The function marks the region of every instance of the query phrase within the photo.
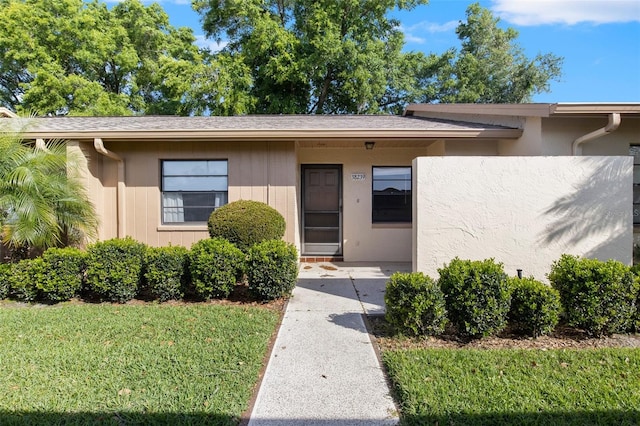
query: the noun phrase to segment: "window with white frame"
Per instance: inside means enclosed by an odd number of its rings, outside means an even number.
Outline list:
[[[372,223],[387,223],[392,222],[401,223],[412,222],[411,166],[403,167],[374,166],[372,170]]]
[[[210,215],[214,210],[228,203],[228,167],[227,160],[163,160],[161,164],[162,174],[162,223],[167,224],[207,222]]]

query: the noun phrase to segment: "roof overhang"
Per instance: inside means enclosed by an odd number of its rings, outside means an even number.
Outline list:
[[[415,112],[432,113],[461,114],[504,116],[537,117],[550,117],[556,115],[604,115],[612,113],[617,113],[635,115],[640,115],[640,103],[530,103],[526,104],[410,104],[404,112],[404,116],[412,116]]]
[[[288,130],[260,131],[244,130],[240,131],[210,130],[136,131],[27,131],[22,134],[27,139],[91,140],[95,138],[100,138],[104,140],[141,141],[194,140],[256,141],[292,141],[315,140],[411,140],[474,139],[510,139],[519,138],[522,134],[522,130],[509,128],[499,129],[490,128],[486,129],[475,128],[466,130],[391,130],[385,129],[349,130],[338,129],[334,130]]]

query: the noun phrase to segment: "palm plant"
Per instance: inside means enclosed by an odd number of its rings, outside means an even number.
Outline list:
[[[24,143],[21,132],[5,132],[0,129],[0,223],[3,243],[7,245],[13,250],[27,249],[40,251],[50,247],[68,245],[72,242],[81,242],[85,238],[95,236],[97,225],[96,213],[77,177],[73,175],[75,168],[75,159],[67,155],[65,144],[59,141],[49,143],[45,150]]]

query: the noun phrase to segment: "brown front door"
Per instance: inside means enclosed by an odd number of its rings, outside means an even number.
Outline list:
[[[303,235],[303,255],[325,255],[329,256],[342,254],[342,179],[342,165],[302,165],[303,183],[302,187],[303,195],[302,217]]]

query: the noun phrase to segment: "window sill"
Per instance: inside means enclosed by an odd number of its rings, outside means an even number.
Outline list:
[[[372,229],[411,229],[412,227],[412,223],[408,222],[385,222],[383,223],[372,223]]]
[[[208,231],[208,227],[207,224],[186,224],[182,225],[178,224],[173,224],[171,225],[161,225],[157,227],[157,232],[173,232],[177,231],[190,232]]]

